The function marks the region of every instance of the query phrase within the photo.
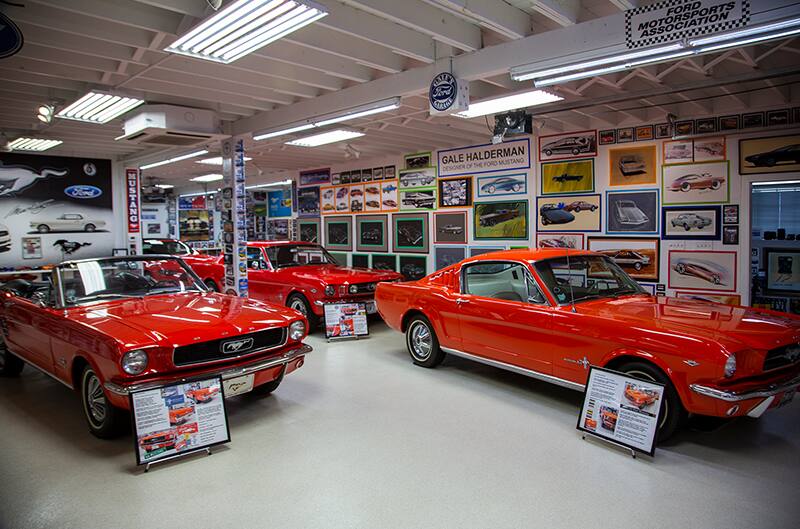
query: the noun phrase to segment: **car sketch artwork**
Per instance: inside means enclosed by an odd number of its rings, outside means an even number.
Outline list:
[[[578,174],[573,175],[567,173],[563,173],[563,174],[555,176],[552,179],[554,182],[563,183],[570,181],[577,181],[575,182],[581,181],[584,177],[584,175]]]
[[[452,224],[448,224],[441,227],[437,230],[441,233],[456,234],[460,234],[464,232],[464,227]]]
[[[649,222],[648,216],[638,207],[634,201],[628,200],[618,200],[614,202],[613,211],[616,219],[619,224],[628,227],[640,226]]]
[[[517,178],[509,177],[501,177],[487,182],[481,186],[480,190],[485,193],[492,194],[499,190],[502,191],[507,191],[518,192],[522,190],[525,182]]]
[[[100,228],[104,227],[106,223],[105,221],[88,218],[81,214],[75,213],[65,213],[54,219],[46,220],[38,220],[30,222],[30,227],[34,230],[40,233],[59,232],[69,232],[80,231],[93,232]]]
[[[724,285],[724,276],[722,271],[718,269],[714,264],[696,260],[680,259],[674,264],[673,268],[678,274],[695,277],[716,285]]]
[[[435,179],[435,177],[424,172],[409,172],[402,175],[400,181],[400,185],[403,187],[420,187],[427,186],[433,183]],[[385,187],[383,191],[386,191]]]
[[[683,213],[678,215],[671,220],[671,224],[673,228],[683,226],[686,231],[689,231],[694,228],[702,229],[708,226],[712,223],[712,219],[710,218],[693,213]]]
[[[544,145],[541,150],[545,155],[550,156],[554,154],[569,154],[576,155],[593,151],[594,147],[594,143],[590,137],[582,136],[569,136],[551,142]]]
[[[578,200],[565,205],[563,209],[569,212],[574,211],[578,213],[588,210],[594,212],[599,207],[596,205],[582,200]]]
[[[800,144],[794,144],[778,148],[767,152],[750,155],[745,157],[745,161],[757,167],[772,167],[778,164],[789,163],[800,164]]]
[[[650,264],[650,258],[638,252],[631,250],[602,250],[599,252],[611,258],[617,264],[624,267],[632,267],[637,271],[639,271]]]
[[[619,170],[623,176],[630,176],[636,174],[642,173],[646,171],[646,164],[643,158],[638,155],[625,155],[620,157],[619,162]]]
[[[715,176],[709,173],[703,173],[699,174],[691,173],[679,177],[672,181],[669,187],[670,191],[679,192],[688,192],[691,190],[698,190],[707,189],[716,190],[720,188],[724,182],[725,178],[721,176]]]
[[[560,207],[556,204],[543,204],[540,208],[541,223],[545,226],[551,224],[565,224],[575,220],[575,216],[564,208]]]
[[[479,221],[480,225],[485,227],[494,226],[500,223],[511,220],[519,216],[520,214],[519,210],[515,209],[500,209],[488,214],[480,216]]]

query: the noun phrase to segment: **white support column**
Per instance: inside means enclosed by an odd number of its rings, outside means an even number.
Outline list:
[[[224,284],[220,286],[222,292],[243,297],[248,297],[247,265],[246,244],[247,240],[246,219],[246,181],[244,155],[244,141],[242,137],[228,138],[222,142],[223,171],[222,206],[222,222],[224,262],[225,273]]]

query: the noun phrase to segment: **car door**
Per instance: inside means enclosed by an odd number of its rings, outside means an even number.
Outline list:
[[[264,255],[262,247],[247,247],[248,291],[251,298],[262,301],[274,301],[270,291],[271,278],[270,276],[274,273]]]
[[[52,309],[21,296],[13,296],[4,300],[6,321],[7,335],[6,339],[11,350],[48,372],[53,373],[54,366],[51,345],[51,336],[60,329],[62,324]]]
[[[552,364],[550,331],[552,318],[551,307],[542,294],[526,263],[513,261],[479,261],[463,265],[461,273],[461,295],[454,300],[458,306],[461,344],[464,351],[490,359],[546,374],[552,373]]]

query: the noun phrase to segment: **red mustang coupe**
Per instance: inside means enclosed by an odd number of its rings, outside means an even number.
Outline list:
[[[219,257],[200,253],[181,241],[170,239],[146,239],[143,241],[142,252],[145,255],[170,255],[179,257],[201,276],[203,270],[216,265]],[[212,280],[205,283],[208,288],[213,291],[220,291],[221,283],[217,283]]]
[[[334,258],[321,246],[312,243],[285,241],[248,242],[247,255],[249,290],[250,298],[286,305],[306,315],[312,328],[324,313],[324,304],[331,302],[366,302],[367,313],[375,313],[374,294],[377,283],[391,281],[399,281],[403,277],[398,272],[346,267],[337,264]],[[206,283],[212,282],[221,285],[224,279],[224,267],[220,256],[213,267],[202,265],[194,269]]]
[[[688,413],[721,417],[760,416],[768,409],[791,400],[800,385],[800,317],[763,310],[649,295],[607,256],[591,252],[557,249],[500,251],[466,259],[415,282],[379,284],[376,295],[377,308],[389,326],[406,334],[406,343],[413,362],[424,367],[435,367],[449,353],[578,390],[584,389],[590,365],[608,367],[638,378],[666,383],[665,402],[660,423],[660,438],[665,439],[679,427]]]
[[[26,361],[79,393],[90,432],[101,438],[113,437],[127,420],[121,410],[129,409],[129,394],[134,391],[158,387],[179,381],[188,382],[221,375],[224,384],[239,383],[260,393],[275,391],[284,375],[300,367],[311,348],[303,343],[307,328],[306,319],[296,311],[255,301],[208,292],[190,268],[179,258],[164,256],[138,256],[64,262],[53,269],[50,282],[34,283],[20,279],[8,282],[0,293],[0,376],[19,375]],[[156,281],[153,270],[167,271],[168,280]]]

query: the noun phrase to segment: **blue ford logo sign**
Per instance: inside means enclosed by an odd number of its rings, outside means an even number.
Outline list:
[[[22,48],[24,40],[21,32],[14,22],[9,19],[6,15],[0,12],[0,59],[9,57],[15,54]]]
[[[64,189],[64,193],[71,198],[82,199],[91,199],[96,198],[102,195],[102,190],[96,186],[86,185],[73,185]]]
[[[458,83],[455,77],[450,72],[444,72],[439,74],[432,80],[429,91],[429,101],[431,106],[438,111],[443,112],[452,107],[456,100],[458,89]]]

